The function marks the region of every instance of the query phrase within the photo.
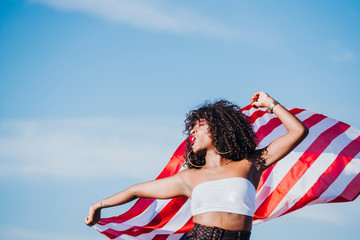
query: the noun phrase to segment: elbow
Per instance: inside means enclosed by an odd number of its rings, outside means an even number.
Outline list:
[[[127,192],[130,196],[130,198],[135,199],[135,198],[139,198],[140,197],[139,194],[140,196],[139,192],[138,187],[137,185],[134,185],[130,187],[126,190]]]
[[[309,130],[305,125],[301,124],[294,128],[290,131],[289,132],[290,135],[292,135],[293,140],[298,144],[304,140],[308,134],[309,132]]]
[[[304,124],[303,126],[302,137],[303,139],[307,137],[306,136],[309,134],[309,130]]]
[[[299,128],[298,133],[299,139],[300,141],[304,140],[307,136],[309,132],[309,129],[304,125],[303,124],[301,128]]]
[[[309,133],[309,129],[305,126],[304,125],[305,129],[304,134],[304,139]]]

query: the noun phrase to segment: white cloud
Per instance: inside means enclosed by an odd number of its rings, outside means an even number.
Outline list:
[[[332,54],[329,55],[330,60],[337,63],[344,62],[350,62],[354,60],[355,56],[353,52],[349,49],[342,47],[338,42],[334,41],[330,43],[330,45]]]
[[[0,236],[2,240],[50,240],[48,239],[55,240],[95,240],[100,238],[94,237],[85,236],[77,235],[65,234],[57,233],[53,233],[40,231],[25,229],[17,227],[1,226],[0,229],[1,231]]]
[[[354,55],[352,51],[346,49],[341,51],[336,54],[331,55],[330,58],[332,61],[337,62],[350,62],[354,59]]]
[[[166,1],[122,0],[28,0],[32,2],[45,4],[54,8],[62,10],[78,11],[101,17],[111,21],[128,24],[136,27],[160,31],[165,31],[180,34],[200,34],[223,38],[233,38],[238,36],[238,32],[234,29],[221,23],[207,18],[187,9],[182,9],[171,7]]]
[[[184,138],[181,127],[182,121],[178,119],[152,118],[143,117],[138,119],[96,118],[28,121],[0,121],[0,176],[4,178],[44,176],[62,178],[84,178],[100,176],[124,176],[154,178],[166,164],[177,147]]]

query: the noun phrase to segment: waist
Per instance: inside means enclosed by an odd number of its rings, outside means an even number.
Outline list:
[[[195,223],[193,229],[187,234],[186,239],[201,239],[199,240],[206,239],[212,239],[216,240],[221,239],[228,239],[249,240],[250,238],[251,232],[249,231],[238,231],[228,230],[215,226],[212,227],[199,224]]]
[[[239,214],[222,212],[207,212],[209,213],[205,213],[193,216],[193,222],[199,224],[207,226],[216,226],[224,229],[236,231],[251,231],[252,227],[253,219],[251,216],[248,216]]]

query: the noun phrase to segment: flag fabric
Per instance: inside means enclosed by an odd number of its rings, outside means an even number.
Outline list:
[[[255,213],[252,223],[257,224],[283,215],[309,205],[325,203],[353,201],[360,194],[360,131],[344,123],[325,116],[302,109],[294,108],[287,108],[309,128],[309,133],[303,142],[284,158],[263,172],[256,194]],[[119,216],[101,219],[95,226],[97,230],[111,239],[175,240],[183,239],[193,225],[190,209],[190,200],[184,196],[167,200],[139,199],[130,210]],[[286,133],[286,129],[275,115],[261,109],[248,106],[241,110],[248,118],[259,140],[258,148],[263,148],[270,144],[273,140]],[[186,147],[186,139],[177,149],[166,166],[157,178],[169,177],[183,168],[184,161],[183,154]]]

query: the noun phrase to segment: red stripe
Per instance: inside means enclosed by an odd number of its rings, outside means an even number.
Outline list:
[[[359,137],[353,141],[349,144],[339,153],[337,157],[334,161],[319,178],[303,197],[292,207],[284,213],[282,215],[289,213],[298,209],[319,198],[331,185],[341,173],[349,162],[360,152],[360,137]],[[358,192],[358,188],[354,188],[357,192]]]
[[[256,133],[257,136],[260,143],[266,136],[267,136],[276,128],[282,124],[282,122],[278,119],[280,118],[271,118],[273,119],[269,120],[267,124],[260,127]],[[295,115],[300,113],[304,111],[303,109],[293,109],[289,111]]]
[[[244,111],[249,110],[252,108],[253,108],[253,106],[249,104],[250,105],[248,105],[244,107],[239,111],[243,111],[242,112]]]
[[[186,197],[178,197],[180,198],[175,198],[170,201],[149,223],[143,226],[134,226],[128,229],[123,231],[119,231],[113,230],[111,232],[112,236],[116,232],[117,232],[117,236],[119,236],[123,234],[132,236],[136,237],[142,234],[149,233],[156,229],[161,229],[168,221],[172,219],[175,214],[181,209],[182,205],[186,202],[188,198]],[[108,230],[105,230],[104,233],[107,233]]]
[[[257,119],[262,117],[267,113],[269,112],[266,111],[258,110],[256,111],[252,114],[252,115],[248,117],[248,122],[249,120],[250,124],[253,124]]]
[[[185,160],[183,157],[184,152],[185,154],[186,147],[186,143],[187,139],[185,139],[176,150],[175,152],[164,169],[159,175],[156,179],[158,179],[168,177],[173,175],[177,173],[181,168]]]
[[[156,236],[152,239],[155,240],[166,240],[168,238],[169,234],[159,234],[155,235]]]
[[[347,186],[343,192],[338,197],[331,201],[329,202],[343,202],[352,201],[356,199],[360,192],[359,190],[360,182],[360,172]]]
[[[268,178],[271,172],[276,165],[276,163],[274,164],[265,170],[264,170],[262,174],[258,185],[257,190],[258,192],[261,189]]]
[[[173,233],[176,234],[183,234],[188,232],[193,228],[194,224],[192,220],[192,217],[191,217],[184,226],[179,229]],[[167,239],[168,236],[170,236],[170,234],[158,234],[162,236],[159,237],[165,237],[166,235],[166,238],[159,238],[162,239]],[[153,240],[158,239],[157,236],[159,235],[156,235],[153,239]]]
[[[171,200],[158,214],[149,224],[145,225],[146,226],[150,226],[156,228],[156,229],[161,228],[169,221],[174,217],[174,216],[181,208],[188,199],[187,197],[179,197]]]
[[[132,207],[130,210],[121,215],[109,218],[105,218],[101,219],[98,223],[100,225],[105,225],[109,223],[121,223],[139,215],[145,211],[155,200],[156,199],[139,199]]]
[[[320,155],[326,148],[330,144],[332,140],[343,132],[349,127],[344,125],[340,123],[338,123],[333,126],[322,133],[310,146],[305,153],[304,153],[280,182],[276,188],[256,210],[254,220],[268,217],[287,193],[295,184],[312,164]]]
[[[107,231],[100,232],[109,238],[110,239],[114,239],[118,237],[118,231],[117,231],[113,229],[110,228],[106,230]]]
[[[356,199],[360,192],[359,190],[360,182],[360,173],[358,173],[356,177],[352,180],[344,190],[338,197],[331,201],[329,202],[337,202],[352,201],[355,199]],[[355,140],[357,141],[353,144],[355,145],[353,151],[355,151],[360,152],[360,137],[359,137]],[[357,159],[353,159],[353,161],[360,161]],[[353,154],[355,153],[351,153],[349,154]]]
[[[193,218],[191,217],[184,226],[177,230],[175,233],[186,233],[188,232],[193,228],[194,224],[192,220]]]
[[[324,116],[319,114],[315,114],[310,117],[304,120],[303,122],[305,126],[309,129],[310,129],[315,125],[327,117]],[[271,172],[276,165],[276,163],[270,167],[263,172],[257,189],[260,190],[264,183],[265,183]],[[306,141],[306,140],[307,139],[303,140]]]

